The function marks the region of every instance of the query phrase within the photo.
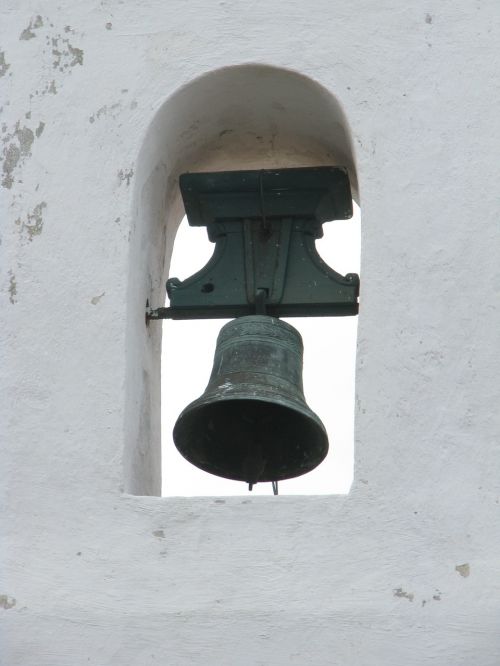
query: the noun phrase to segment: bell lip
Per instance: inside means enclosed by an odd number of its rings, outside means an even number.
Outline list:
[[[267,397],[261,393],[255,396],[248,392],[243,395],[238,395],[234,393],[226,396],[214,393],[205,393],[199,398],[193,401],[185,407],[179,415],[174,425],[174,431],[178,423],[188,411],[192,411],[210,404],[221,402],[229,402],[235,400],[251,400],[255,402],[261,402],[290,408],[304,415],[312,418],[324,433],[327,444],[327,452],[328,450],[328,437],[326,429],[323,423],[318,415],[306,405],[305,407],[299,402],[280,396],[279,404],[276,401],[276,395]],[[262,391],[262,386],[258,388]]]
[[[247,479],[225,473],[219,467],[209,464],[201,464],[194,456],[190,457],[177,443],[175,434],[178,426],[188,411],[192,415],[195,411],[215,402],[227,402],[243,400],[249,400],[277,405],[276,400],[268,399],[259,396],[254,398],[248,395],[214,396],[212,400],[205,399],[209,396],[206,394],[191,403],[181,412],[175,423],[173,430],[173,441],[178,451],[185,459],[196,467],[215,476],[241,482],[248,483]],[[286,408],[290,408],[304,416],[311,418],[323,437],[321,453],[308,465],[303,467],[297,473],[276,475],[272,478],[259,478],[258,483],[263,483],[275,481],[283,481],[302,476],[314,470],[325,460],[330,448],[328,435],[325,427],[321,420],[310,408],[302,406],[291,400],[281,399],[279,405]]]
[[[279,482],[289,480],[303,476],[315,470],[325,459],[328,453],[328,449],[325,454],[321,459],[293,474],[279,474],[271,478],[266,476],[263,478],[259,478],[258,481],[253,482],[254,485],[262,483],[269,483],[277,481]],[[249,483],[249,481],[241,477],[224,473],[224,471],[214,466],[202,465],[186,456],[180,449],[177,449],[186,461],[204,472],[220,478],[245,483]]]

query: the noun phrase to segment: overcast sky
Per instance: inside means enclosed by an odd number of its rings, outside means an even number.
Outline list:
[[[309,474],[279,483],[279,495],[348,493],[352,481],[353,463],[354,379],[357,317],[319,317],[315,318],[291,318],[286,320],[300,331],[304,342],[304,392],[309,407],[316,412],[326,427],[330,444],[329,454],[323,463]],[[226,480],[201,471],[185,460],[177,451],[172,438],[173,425],[182,409],[203,393],[211,373],[217,335],[226,320],[210,320],[178,321],[164,320],[163,325],[162,383],[162,442],[163,496],[183,496],[249,495],[248,486],[243,483]],[[354,217],[350,220],[324,223],[324,237],[316,243],[318,251],[327,264],[343,275],[350,272],[359,273],[360,251],[360,222],[359,209],[354,203]],[[169,276],[183,280],[202,268],[211,256],[215,245],[208,241],[206,228],[190,227],[184,218],[177,233]],[[272,494],[271,483],[255,485],[252,494]]]

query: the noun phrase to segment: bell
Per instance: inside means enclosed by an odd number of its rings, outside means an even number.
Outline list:
[[[242,316],[227,323],[219,333],[212,372],[208,385],[202,396],[187,406],[179,416],[174,428],[173,437],[178,450],[188,461],[205,471],[221,477],[247,482],[251,486],[258,482],[274,482],[302,475],[310,471],[320,464],[328,452],[328,440],[325,428],[319,418],[306,404],[302,384],[302,366],[303,344],[299,332],[289,324],[269,315]]]

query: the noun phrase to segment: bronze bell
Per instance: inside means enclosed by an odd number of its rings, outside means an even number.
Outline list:
[[[219,332],[211,377],[203,395],[186,407],[180,415],[174,427],[173,437],[178,450],[188,461],[205,471],[215,475],[252,484],[284,480],[305,474],[320,464],[328,452],[328,438],[321,420],[306,404],[302,384],[302,367],[303,345],[299,332],[289,324],[269,315],[242,316],[227,323]]]

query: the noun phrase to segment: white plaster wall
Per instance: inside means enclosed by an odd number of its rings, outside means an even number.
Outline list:
[[[499,397],[498,202],[500,131],[497,119],[500,11],[496,2],[435,2],[403,4],[395,0],[298,3],[177,1],[4,2],[1,7],[0,86],[3,163],[1,268],[2,308],[1,440],[2,538],[0,577],[0,664],[46,666],[127,664],[223,665],[292,664],[337,665],[420,664],[497,666],[500,659]],[[158,334],[143,326],[144,300],[160,298],[163,267],[181,211],[175,193],[176,170],[188,165],[235,163],[242,159],[310,163],[327,158],[344,160],[358,179],[363,222],[361,306],[358,355],[355,484],[349,497],[161,499],[158,493]],[[289,125],[277,109],[263,122],[267,106],[258,99],[245,123],[275,127],[278,143],[249,155],[242,140],[206,146],[218,127],[216,121],[174,142],[175,123],[195,112],[181,105],[190,99],[216,118],[227,96],[210,100],[202,86],[222,69],[251,63],[273,67],[280,85],[258,88],[297,106]],[[325,112],[311,117],[309,134],[295,91],[307,91]],[[229,117],[243,122],[242,110],[230,107]],[[339,131],[324,116],[328,107]],[[165,129],[165,144],[153,144]],[[236,70],[244,77],[257,69]]]

